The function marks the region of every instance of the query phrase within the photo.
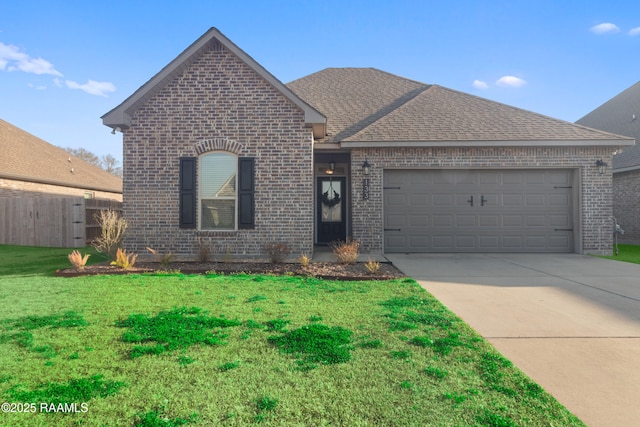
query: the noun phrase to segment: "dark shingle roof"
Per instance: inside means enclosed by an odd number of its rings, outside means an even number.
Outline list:
[[[33,182],[38,182],[84,189],[118,193],[122,193],[122,180],[89,163],[71,155],[63,149],[52,145],[41,139],[1,119],[0,121],[0,177],[17,180]]]
[[[637,141],[640,139],[640,82],[638,82],[603,104],[580,119],[576,123],[594,128],[627,136],[633,138]],[[626,147],[622,153],[614,156],[613,170],[640,167],[640,146],[636,145],[631,147]]]
[[[400,77],[373,68],[329,68],[294,81],[287,85],[299,96],[326,116],[329,135],[323,142],[361,143],[386,143],[390,145],[412,142],[478,142],[535,143],[614,144],[619,141],[621,145],[629,144],[628,138],[570,123],[435,85],[429,85]]]

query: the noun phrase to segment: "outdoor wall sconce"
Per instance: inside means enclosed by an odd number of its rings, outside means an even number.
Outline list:
[[[335,171],[335,162],[331,161],[329,164],[329,169],[328,169],[324,172],[328,175],[333,175]]]
[[[370,174],[371,166],[368,162],[366,159],[362,166],[363,175],[367,176]]]
[[[363,179],[363,200],[369,200],[369,181],[368,177],[371,171],[371,166],[366,159],[365,161],[362,165],[362,170],[364,178]]]
[[[595,164],[598,167],[598,171],[600,175],[604,175],[605,174],[607,170],[608,164],[601,159],[598,159]]]

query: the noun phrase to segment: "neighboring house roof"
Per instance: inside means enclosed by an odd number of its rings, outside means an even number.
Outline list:
[[[275,77],[215,28],[212,28],[203,35],[117,107],[102,116],[103,124],[114,129],[118,128],[125,129],[130,126],[131,118],[137,109],[143,106],[147,101],[170,83],[175,77],[179,75],[205,52],[212,48],[214,44],[219,43],[230,51],[304,112],[306,124],[313,128],[314,136],[319,137],[324,136],[326,119],[322,114],[310,106],[295,94]]]
[[[344,147],[367,146],[412,146],[425,145],[436,146],[459,145],[462,141],[465,145],[500,146],[520,143],[528,145],[628,145],[634,143],[629,138],[581,126],[439,86],[425,84],[397,76],[372,68],[329,68],[291,82],[287,85],[303,99],[326,116],[328,136],[320,142],[339,143]]]
[[[634,138],[637,141],[640,137],[640,82],[638,82],[595,109],[577,121],[576,123]],[[625,148],[623,152],[614,156],[613,167],[614,171],[622,172],[628,170],[640,169],[640,148],[638,145]]]
[[[0,120],[0,178],[22,181],[42,183],[89,190],[122,193],[122,179],[112,175],[98,167],[71,155],[63,149],[52,145],[41,139],[1,119]]]

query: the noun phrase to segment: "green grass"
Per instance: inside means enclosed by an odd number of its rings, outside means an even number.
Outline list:
[[[23,249],[32,266],[17,274],[5,264],[13,248],[0,248],[0,328],[0,401],[86,404],[86,413],[1,413],[0,422],[3,426],[101,426],[254,425],[277,426],[285,425],[504,426],[584,426],[580,421],[411,279],[378,282],[334,282],[310,278],[240,275],[226,276],[142,275],[65,278],[49,277],[49,269],[65,267],[67,250],[38,270],[38,252],[49,258],[50,250]]]
[[[620,244],[618,247],[619,251],[618,255],[604,256],[599,256],[602,258],[610,259],[614,260],[640,264],[640,245],[636,245]]]
[[[53,276],[56,269],[63,269],[72,267],[66,256],[71,253],[73,249],[65,248],[35,248],[23,246],[0,245],[0,276],[29,276],[34,275]],[[108,257],[103,254],[97,253],[93,247],[78,248],[78,251],[83,255],[87,253],[91,254],[87,263],[88,265],[101,262],[107,261]]]

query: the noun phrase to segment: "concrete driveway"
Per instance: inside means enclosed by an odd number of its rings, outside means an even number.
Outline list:
[[[626,263],[573,254],[394,254],[386,256],[397,268],[413,278],[490,342],[502,353],[589,426],[640,426],[640,265]]]

